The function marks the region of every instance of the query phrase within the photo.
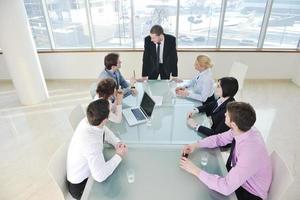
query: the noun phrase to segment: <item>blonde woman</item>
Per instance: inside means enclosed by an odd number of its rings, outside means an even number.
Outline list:
[[[199,55],[196,60],[194,66],[195,68],[198,72],[196,76],[190,81],[186,84],[180,87],[176,87],[176,92],[177,96],[183,97],[187,97],[192,99],[200,101],[204,104],[215,100],[214,95],[214,82],[211,69],[213,66],[213,64],[210,58],[206,55]]]

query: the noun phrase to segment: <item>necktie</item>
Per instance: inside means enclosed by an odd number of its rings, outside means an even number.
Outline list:
[[[160,43],[156,43],[158,44],[157,49],[157,67],[159,70],[160,56]]]
[[[103,141],[103,145],[105,142],[105,131],[103,131],[103,139],[102,137]]]
[[[232,167],[231,168],[231,163],[233,155],[233,154],[235,147],[236,142],[234,138],[233,137],[233,141],[232,142],[230,154],[226,163],[226,167],[229,173],[229,171],[230,171]]]

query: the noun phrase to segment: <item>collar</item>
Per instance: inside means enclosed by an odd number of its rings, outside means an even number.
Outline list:
[[[164,46],[164,41],[163,39],[160,43],[160,47]],[[157,47],[158,45],[158,43],[154,45]]]
[[[207,73],[211,72],[211,68],[208,68],[203,71],[202,72],[198,71],[198,76],[201,76]]]
[[[251,135],[253,134],[254,130],[253,126],[251,129],[247,131],[242,134],[235,136],[234,134],[234,138],[236,141],[236,143],[239,143],[245,140]]]
[[[118,70],[114,72],[112,72],[112,70],[105,69],[106,72],[113,77],[116,75],[117,75],[118,71]]]

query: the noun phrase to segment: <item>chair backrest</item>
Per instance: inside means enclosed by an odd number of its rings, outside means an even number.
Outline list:
[[[84,110],[80,104],[76,106],[71,112],[69,116],[69,121],[73,129],[74,132],[76,128],[79,123],[86,115]]]
[[[230,71],[229,76],[234,77],[238,80],[239,86],[239,90],[241,90],[243,88],[244,82],[248,68],[248,66],[240,62],[234,62],[231,67]]]
[[[276,151],[273,151],[271,155],[272,165],[272,169],[273,173],[272,177],[272,181],[269,192],[268,197],[269,200],[278,200],[282,199],[283,196],[286,191],[293,181],[293,178],[288,168]]]
[[[67,182],[67,173],[66,168],[67,154],[69,143],[67,142],[63,144],[62,144],[52,156],[49,162],[48,167],[48,172],[53,180],[56,184],[61,192],[61,199],[67,199],[66,197],[70,196],[68,191]]]
[[[92,99],[94,99],[94,98],[96,95],[96,93],[98,82],[95,82],[91,84],[90,87],[90,94]]]

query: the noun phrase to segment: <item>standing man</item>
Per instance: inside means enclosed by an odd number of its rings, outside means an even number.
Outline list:
[[[150,35],[145,38],[144,43],[143,63],[142,74],[142,80],[146,80],[148,79],[152,80],[156,80],[160,74],[160,80],[166,79],[170,79],[170,75],[172,76],[172,80],[179,81],[181,80],[177,78],[178,74],[178,69],[177,64],[178,60],[176,46],[176,37],[166,34],[164,34],[163,29],[160,25],[154,25],[150,31]]]

